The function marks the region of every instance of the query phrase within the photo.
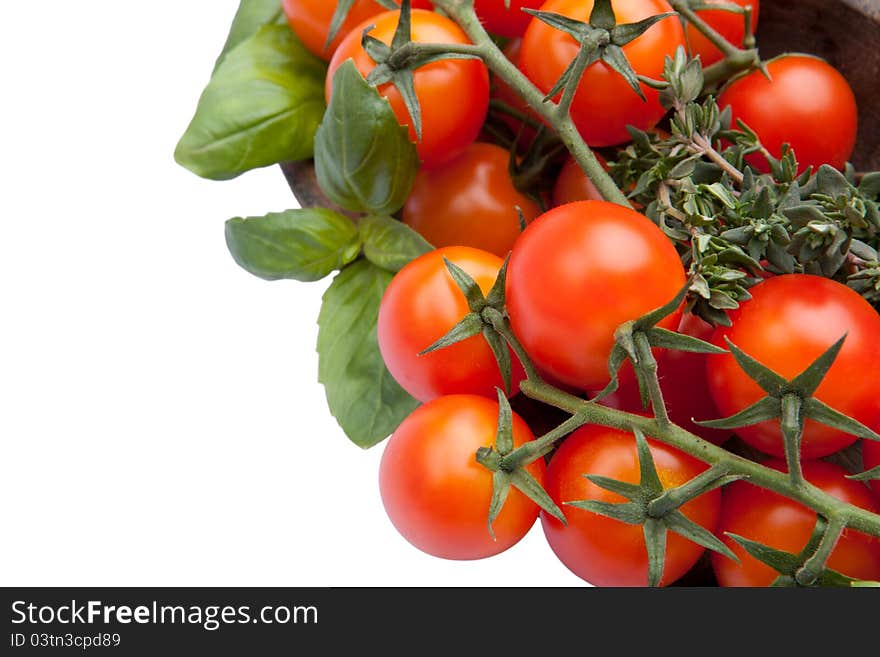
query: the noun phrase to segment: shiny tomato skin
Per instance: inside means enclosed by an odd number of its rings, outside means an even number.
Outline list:
[[[623,322],[638,318],[670,301],[685,285],[685,272],[674,246],[650,220],[635,211],[605,201],[584,201],[557,207],[542,215],[529,225],[517,241],[512,252],[507,277],[507,305],[513,329],[538,367],[560,382],[581,390],[600,390],[608,381],[607,361],[614,343],[614,332]],[[675,329],[680,319],[680,313],[674,313],[659,323],[664,328]]]
[[[553,190],[552,197],[553,203],[557,206],[579,201],[594,200],[601,201],[605,199],[574,158],[567,159],[560,172]],[[601,155],[595,154],[603,168],[608,169],[607,163]]]
[[[477,14],[487,31],[504,37],[511,38],[522,36],[533,17],[521,9],[539,9],[545,0],[509,0],[509,7],[505,7],[505,0],[475,0],[474,5]]]
[[[643,130],[650,130],[667,113],[660,104],[658,92],[642,84],[641,88],[647,100],[643,101],[622,77],[602,62],[596,62],[585,71],[571,109],[571,116],[588,145],[602,147],[620,144],[631,140],[626,126],[631,125]],[[542,91],[549,92],[579,51],[579,45],[571,36],[533,18],[523,38],[521,69]],[[662,76],[665,56],[673,56],[677,47],[685,45],[681,23],[672,16],[661,21],[635,40],[624,46],[623,50],[636,73],[657,79]],[[636,22],[657,14],[672,11],[666,0],[617,0],[612,4],[619,24]],[[592,0],[550,0],[540,9],[583,21],[588,21],[593,5]]]
[[[750,289],[752,298],[730,313],[732,327],[717,327],[711,342],[726,349],[725,336],[748,354],[788,380],[797,376],[842,336],[847,336],[839,355],[816,392],[816,397],[833,408],[862,422],[871,422],[880,412],[880,350],[876,347],[880,332],[880,316],[860,295],[843,284],[821,277],[803,274],[770,277]],[[743,372],[730,354],[708,356],[707,363],[709,389],[722,416],[733,415],[761,399],[767,394]],[[802,444],[802,457],[806,459],[819,458],[837,451],[853,443],[856,437],[807,419]],[[735,430],[748,445],[779,458],[785,455],[778,419]]]
[[[472,276],[485,295],[491,289],[504,261],[490,253],[468,247],[448,247],[430,252],[414,260],[396,274],[383,296],[380,306],[377,331],[380,351],[391,374],[400,385],[415,398],[424,402],[445,395],[463,393],[482,395],[493,399],[497,397],[496,388],[503,388],[503,381],[494,354],[483,336],[477,335],[445,348],[419,356],[421,352],[448,333],[469,311],[466,299],[449,274],[444,262],[444,258],[459,266]],[[512,389],[517,390],[524,373],[518,360],[514,359]]]
[[[668,415],[673,423],[714,444],[721,445],[733,435],[731,431],[706,428],[697,424],[693,421],[718,419],[720,415],[708,387],[706,368],[707,354],[658,349],[656,356],[658,363],[658,375]],[[637,382],[633,379],[623,382],[618,390],[601,401],[603,405],[635,413],[645,414]],[[677,331],[709,342],[715,330],[700,318],[685,312]]]
[[[420,104],[422,123],[422,139],[418,141],[409,113],[397,88],[389,83],[379,86],[379,92],[387,98],[400,124],[409,126],[410,138],[417,143],[418,154],[425,166],[433,166],[454,157],[477,138],[488,111],[489,93],[489,81],[487,67],[479,60],[448,59],[427,64],[414,72],[416,94]],[[361,46],[363,30],[372,25],[376,25],[369,35],[389,45],[398,25],[399,11],[393,11],[380,14],[359,25],[346,35],[330,62],[325,91],[328,101],[331,95],[333,74],[342,63],[351,58],[360,72],[366,77],[375,67],[375,63]],[[424,43],[469,43],[467,36],[453,21],[431,11],[412,10],[412,41]]]
[[[769,80],[758,70],[733,80],[722,91],[718,99],[719,108],[731,107],[734,127],[737,120],[741,120],[757,133],[764,147],[775,157],[781,157],[783,143],[788,143],[794,149],[800,171],[826,164],[842,170],[851,155],[855,144],[858,122],[858,110],[853,92],[847,81],[837,70],[821,59],[807,55],[784,55],[766,63],[773,81]],[[765,174],[771,170],[766,158],[756,153],[747,157],[748,164]]]
[[[478,448],[494,446],[499,409],[497,402],[479,396],[452,395],[433,400],[417,409],[403,422],[390,439],[383,454],[380,467],[380,493],[387,513],[394,526],[407,541],[424,552],[444,559],[467,560],[480,559],[500,553],[517,543],[530,529],[538,516],[538,507],[517,489],[511,489],[500,514],[493,525],[496,541],[490,536],[487,523],[492,491],[493,474],[477,462],[475,456]],[[513,414],[513,440],[516,447],[534,439],[533,435],[521,417]],[[526,468],[539,483],[544,481],[545,465],[540,459]]]
[[[565,513],[567,526],[542,511],[542,525],[549,544],[559,559],[579,577],[597,586],[647,586],[648,562],[642,525],[631,525],[571,506],[565,503],[588,499],[620,504],[626,499],[592,484],[584,475],[600,475],[637,485],[640,480],[636,441],[632,434],[608,428],[588,425],[574,432],[555,453],[547,469],[546,490]],[[664,488],[678,487],[704,471],[709,467],[684,453],[649,439],[649,446]],[[667,536],[666,561],[661,585],[668,585],[684,575],[703,554],[704,548],[670,531]],[[681,510],[687,517],[714,533],[721,513],[721,493],[717,489],[685,504]]]
[[[281,4],[291,28],[307,48],[315,55],[325,60],[329,60],[347,33],[359,24],[387,10],[373,0],[355,0],[342,26],[330,46],[326,46],[331,21],[338,4],[337,0],[282,0]],[[413,0],[412,8],[430,9],[431,4],[425,0]]]
[[[511,249],[521,230],[517,207],[521,208],[525,222],[530,222],[541,213],[538,205],[515,188],[509,172],[510,153],[495,144],[475,142],[457,157],[432,169],[419,172],[413,189],[403,209],[403,221],[436,247],[455,246],[469,246],[487,251],[504,258]]]
[[[880,466],[880,442],[871,440],[863,440],[862,447],[862,451],[865,470],[869,470],[874,468]],[[873,490],[878,500],[880,500],[880,479],[875,479],[868,482]],[[873,425],[875,432],[880,428],[880,422],[875,422]]]
[[[745,33],[745,20],[743,15],[719,9],[704,9],[696,12],[700,18],[706,22],[730,42],[740,47],[744,45]],[[688,23],[686,27],[686,35],[691,56],[700,56],[703,65],[708,66],[723,59],[723,54],[692,24]],[[751,24],[753,34],[757,28],[760,8],[760,0],[707,0],[707,4],[734,4],[744,7],[751,5],[753,10]]]
[[[712,553],[712,564],[720,585],[728,587],[765,587],[770,585],[780,574],[749,555],[724,532],[729,532],[783,551],[799,554],[809,541],[816,523],[816,513],[797,502],[744,481],[738,481],[726,487],[723,494],[722,511],[718,535],[740,559],[739,563],[719,554]],[[860,579],[875,580],[880,579],[880,539],[847,528],[827,563],[830,568],[846,575]],[[830,494],[846,502],[876,513],[880,510],[864,484],[845,479],[846,471],[838,466],[820,461],[803,462],[804,477],[810,482]],[[787,471],[784,462],[773,460],[764,464],[781,471]]]

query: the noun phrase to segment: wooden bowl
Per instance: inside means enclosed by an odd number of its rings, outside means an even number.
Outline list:
[[[803,52],[821,56],[842,72],[854,89],[859,107],[859,132],[856,149],[852,160],[858,171],[880,170],[880,0],[761,0],[758,41],[762,57],[767,58],[786,52]],[[282,163],[282,169],[296,198],[302,206],[330,205],[318,187],[311,162]]]

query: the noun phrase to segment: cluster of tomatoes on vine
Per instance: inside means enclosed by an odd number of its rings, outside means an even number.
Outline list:
[[[630,432],[590,425],[574,430],[547,459],[535,459],[524,468],[564,513],[564,524],[514,485],[487,528],[487,512],[494,499],[493,473],[475,460],[477,450],[493,445],[499,430],[499,389],[514,402],[527,370],[517,356],[490,338],[481,310],[498,304],[541,378],[587,399],[609,383],[608,361],[619,326],[669,302],[686,284],[688,275],[674,246],[655,224],[634,210],[605,202],[573,159],[563,166],[554,188],[536,200],[515,187],[509,151],[485,139],[484,127],[491,98],[524,117],[514,125],[520,137],[543,121],[477,59],[440,59],[413,71],[421,117],[419,135],[400,90],[389,82],[378,87],[416,143],[422,166],[401,218],[438,249],[413,261],[396,275],[384,295],[378,318],[378,339],[384,361],[397,382],[423,405],[404,421],[387,444],[380,473],[382,500],[395,527],[417,548],[446,559],[478,559],[496,554],[519,542],[540,515],[549,546],[574,573],[596,585],[645,585],[649,563],[641,528],[576,507],[580,501],[620,502],[623,498],[585,475],[638,484],[641,466],[636,442]],[[815,276],[792,274],[769,277],[751,289],[752,298],[730,313],[730,326],[712,327],[690,313],[674,312],[659,325],[726,348],[728,340],[783,377],[793,379],[845,334],[845,343],[815,397],[867,426],[880,426],[880,316],[862,297],[842,284]],[[719,102],[756,132],[768,153],[779,158],[784,142],[793,146],[801,166],[844,166],[855,145],[857,114],[853,94],[843,77],[824,61],[808,56],[786,55],[733,79],[720,91]],[[739,559],[711,555],[717,580],[723,585],[768,585],[779,575],[726,536],[730,532],[796,555],[809,540],[817,514],[774,492],[740,481],[698,496],[681,507],[682,514],[721,538]],[[728,353],[711,355],[656,350],[663,395],[671,420],[706,440],[721,445],[732,434],[693,422],[737,414],[765,394]],[[540,10],[587,22],[593,2],[579,0],[476,0],[475,7],[488,32],[510,39],[504,52],[540,91],[549,92],[577,54],[577,42],[523,9]],[[610,148],[628,141],[627,125],[651,132],[666,115],[656,90],[643,84],[641,98],[624,78],[600,62],[587,68],[569,111],[582,137],[591,147]],[[390,45],[401,14],[366,0],[354,2],[335,40],[327,39],[337,2],[283,0],[290,25],[310,51],[330,61],[327,96],[337,67],[350,58],[365,78],[376,65],[363,46],[364,34]],[[877,513],[880,507],[867,485],[848,479],[842,467],[820,460],[855,443],[855,436],[806,420],[801,447],[805,479],[845,501]],[[673,17],[659,22],[623,49],[638,76],[661,78],[665,59],[682,46],[708,66],[724,57],[700,32]],[[855,579],[880,580],[880,539],[846,529],[827,566]],[[469,44],[463,29],[422,1],[412,0],[411,37],[415,43]],[[665,489],[681,485],[704,472],[709,466],[661,442],[648,440],[656,470]],[[737,430],[737,437],[766,456],[768,466],[786,469],[779,421],[767,421]],[[662,584],[674,582],[695,565],[705,548],[676,534],[668,535]],[[619,23],[632,23],[673,10],[665,0],[618,0],[613,5]],[[700,17],[731,42],[742,43],[748,30],[740,13],[703,9]],[[601,403],[644,414],[639,386],[625,367],[619,389]],[[535,439],[530,424],[514,412],[511,422],[514,449]],[[862,448],[866,467],[880,465],[877,443]],[[770,171],[766,158],[757,152],[748,161],[756,171]],[[758,26],[758,0],[736,0],[752,7],[752,31]],[[451,333],[456,339],[441,349],[430,348]],[[498,365],[509,358],[509,373]],[[465,295],[462,279],[473,286]]]

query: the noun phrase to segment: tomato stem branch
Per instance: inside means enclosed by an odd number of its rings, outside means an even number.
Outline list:
[[[821,575],[825,569],[829,557],[836,546],[846,526],[845,522],[838,518],[834,517],[828,519],[828,524],[820,542],[814,553],[795,574],[796,583],[806,586],[812,585]]]
[[[754,38],[751,28],[752,9],[750,5],[744,12],[748,27],[746,34],[745,44],[747,49],[740,48],[733,44],[705,21],[700,16],[694,9],[694,3],[690,0],[670,0],[670,4],[673,8],[686,22],[691,24],[713,44],[723,54],[724,59],[703,69],[706,88],[712,86],[743,70],[760,66],[761,62],[758,52],[754,47]]]
[[[638,363],[634,365],[640,371],[642,383],[647,386],[647,391],[651,402],[654,415],[659,426],[666,426],[670,423],[658,377],[658,365],[647,336],[643,331],[637,331],[634,336]]]

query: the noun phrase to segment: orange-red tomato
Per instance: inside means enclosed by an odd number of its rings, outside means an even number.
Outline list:
[[[477,396],[453,395],[434,400],[414,411],[398,428],[388,442],[380,466],[380,490],[383,503],[391,521],[404,538],[420,550],[441,558],[463,560],[480,559],[500,553],[518,542],[535,523],[539,508],[518,490],[512,488],[499,515],[493,524],[494,538],[489,534],[487,521],[492,495],[493,474],[475,460],[478,448],[494,446],[499,412],[498,402]],[[517,447],[535,438],[525,422],[515,413],[513,419],[513,443]],[[542,459],[527,466],[528,471],[540,484],[544,481],[545,467]]]
[[[328,61],[347,33],[359,24],[387,10],[373,0],[355,0],[333,42],[327,48],[327,40],[331,21],[338,4],[338,0],[282,0],[281,4],[291,28],[309,50],[316,55]],[[412,7],[427,9],[432,5],[426,0],[412,0]]]
[[[610,503],[621,503],[627,500],[592,483],[583,475],[599,475],[637,485],[641,478],[635,437],[629,433],[597,426],[585,426],[574,432],[555,453],[547,469],[546,490],[566,515],[567,526],[542,511],[543,530],[553,551],[570,570],[583,579],[597,586],[646,586],[648,582],[648,559],[642,526],[628,524],[565,504],[572,501],[595,500]],[[649,445],[663,488],[675,488],[704,472],[709,467],[684,453],[649,439]],[[674,533],[668,532],[665,565],[661,585],[668,585],[684,575],[703,554],[704,548]],[[714,533],[721,513],[721,493],[716,489],[685,504],[680,510],[690,519]]]
[[[752,298],[730,313],[731,327],[718,327],[711,342],[726,348],[725,337],[729,338],[736,346],[786,379],[793,379],[843,336],[847,336],[839,355],[816,391],[815,396],[833,408],[864,423],[872,422],[880,413],[880,350],[876,347],[880,332],[880,315],[857,293],[843,284],[821,277],[802,274],[773,276],[750,289]],[[738,365],[731,354],[708,356],[707,363],[709,389],[722,416],[734,415],[767,395]],[[801,448],[802,458],[818,458],[842,449],[857,439],[853,436],[808,419],[805,424]],[[772,420],[737,429],[736,433],[752,446],[766,453],[781,457],[785,454],[779,420]]]
[[[413,190],[403,209],[403,221],[417,231],[435,247],[456,246],[472,246],[505,258],[521,231],[517,206],[521,209],[525,219],[528,223],[541,213],[537,204],[516,189],[509,173],[509,152],[496,145],[478,142],[471,145],[459,156],[433,169],[419,172]]]
[[[705,9],[696,11],[700,18],[730,42],[738,46],[742,46],[745,38],[745,20],[743,15],[719,9]],[[724,55],[692,24],[688,24],[686,28],[686,35],[690,51],[693,56],[700,56],[705,67],[721,60]],[[751,24],[753,33],[757,28],[760,4],[759,0],[706,0],[706,4],[733,4],[745,7],[751,5],[753,10]]]
[[[643,84],[641,88],[648,102],[643,101],[622,77],[602,62],[596,62],[587,69],[581,81],[571,109],[571,115],[585,141],[592,146],[610,146],[630,141],[627,124],[643,130],[653,128],[666,112],[659,102],[659,93]],[[521,65],[523,72],[544,92],[549,92],[579,52],[579,45],[571,36],[533,18],[523,38]],[[655,79],[662,77],[665,56],[673,56],[677,48],[684,45],[684,34],[679,21],[671,17],[658,23],[638,38],[623,47],[623,51],[636,73]],[[619,24],[632,23],[672,10],[667,0],[617,0],[612,4]],[[583,21],[588,21],[593,5],[592,0],[550,0],[540,9]]]
[[[858,121],[858,112],[853,92],[847,81],[837,70],[821,59],[807,55],[784,55],[766,63],[770,81],[758,70],[733,80],[723,89],[718,99],[720,108],[731,107],[733,121],[741,120],[757,133],[764,147],[775,157],[781,157],[783,143],[788,143],[795,151],[800,171],[826,164],[842,170],[851,155],[855,144]],[[755,153],[747,158],[748,163],[760,172],[770,172],[769,164],[762,155]]]
[[[414,74],[416,94],[420,104],[422,123],[422,139],[416,143],[420,158],[428,167],[453,158],[477,138],[487,113],[489,96],[489,81],[486,66],[479,60],[446,59],[428,64],[416,70]],[[399,11],[380,14],[354,28],[343,40],[330,62],[326,86],[327,99],[331,97],[333,73],[345,60],[352,59],[360,72],[366,77],[375,67],[375,63],[361,46],[362,33],[369,25],[376,25],[369,35],[389,45],[398,25]],[[424,10],[412,10],[412,41],[424,43],[469,43],[467,36],[453,21],[436,13]],[[379,86],[379,92],[388,99],[401,125],[409,125],[411,139],[417,142],[417,136],[409,113],[397,88],[390,83]]]
[[[585,201],[561,206],[538,217],[518,239],[512,252],[507,277],[507,305],[513,329],[537,366],[562,383],[584,390],[599,390],[609,381],[607,361],[614,343],[614,332],[623,322],[637,318],[669,302],[685,284],[685,272],[674,246],[651,220],[633,210],[604,201]],[[680,313],[673,313],[659,324],[673,330],[680,320]]]
[[[497,398],[496,388],[503,388],[503,380],[494,354],[483,336],[477,335],[445,348],[419,356],[421,352],[448,333],[469,311],[466,299],[448,272],[444,258],[459,266],[471,276],[485,294],[490,291],[504,262],[494,254],[467,247],[448,247],[430,252],[411,262],[396,275],[384,293],[378,316],[378,342],[383,359],[395,380],[417,400],[426,401],[445,395],[461,393],[479,394],[492,398]],[[525,375],[518,360],[514,359],[512,388],[515,392]]]
[[[578,201],[595,200],[602,201],[604,198],[591,180],[573,158],[569,158],[561,170],[553,190],[552,197],[554,205],[562,205]],[[607,163],[601,155],[595,154],[604,169],[608,169]]]
[[[776,493],[740,480],[726,487],[723,494],[722,514],[717,535],[730,547],[741,561],[737,562],[718,554],[712,553],[712,564],[721,586],[750,587],[770,586],[780,574],[749,555],[725,533],[732,533],[782,551],[798,554],[804,549],[814,530],[817,518],[815,512],[797,502]],[[828,563],[829,568],[855,578],[869,580],[880,580],[880,539],[846,528]],[[863,484],[845,478],[846,472],[838,466],[820,461],[803,462],[803,472],[806,479],[826,492],[846,502],[876,513],[880,510]],[[785,463],[778,461],[770,461],[765,464],[781,471],[786,471]]]

